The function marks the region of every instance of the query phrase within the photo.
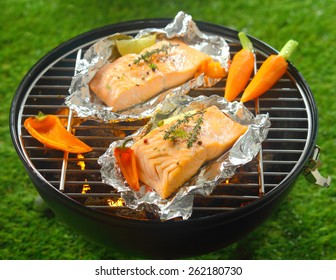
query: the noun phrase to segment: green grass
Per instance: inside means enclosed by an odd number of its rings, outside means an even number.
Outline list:
[[[223,25],[244,31],[279,50],[290,37],[301,43],[290,59],[308,82],[315,97],[319,113],[319,132],[317,142],[322,149],[321,159],[325,165],[320,169],[323,175],[331,175],[335,180],[336,153],[336,131],[334,127],[336,112],[335,88],[336,66],[335,62],[336,36],[336,4],[335,0],[278,1],[262,0],[206,1],[202,0],[184,1],[157,1],[149,0],[123,1],[72,1],[65,0],[45,1],[3,0],[1,5],[0,70],[1,83],[0,92],[0,136],[0,154],[2,161],[0,172],[0,259],[126,259],[133,258],[99,246],[88,241],[74,231],[36,201],[38,195],[27,175],[12,145],[8,124],[8,117],[12,99],[19,83],[26,73],[38,60],[55,47],[77,35],[98,27],[117,22],[145,18],[172,18],[180,9],[192,15],[194,19]],[[213,253],[198,257],[205,259],[336,259],[336,194],[334,184],[327,190],[309,184],[300,176],[292,191],[267,221],[239,242]]]

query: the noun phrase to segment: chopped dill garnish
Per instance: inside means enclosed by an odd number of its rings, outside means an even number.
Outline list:
[[[168,140],[175,141],[179,139],[186,140],[187,140],[187,148],[191,148],[194,143],[196,142],[201,129],[201,126],[203,122],[203,112],[200,112],[192,114],[187,114],[181,119],[177,120],[175,124],[174,124],[165,132],[164,137],[163,135],[164,140]],[[188,132],[184,130],[181,126],[188,123],[195,115],[199,115],[191,132]]]

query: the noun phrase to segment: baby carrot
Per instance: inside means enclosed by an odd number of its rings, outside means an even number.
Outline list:
[[[281,50],[279,54],[275,55],[275,54],[271,55],[264,61],[262,65],[245,90],[242,96],[240,101],[244,103],[257,97],[263,94],[273,86],[284,74],[287,71],[288,63],[287,61],[299,43],[293,40],[289,40]]]
[[[234,56],[230,66],[226,84],[224,97],[230,102],[236,98],[243,90],[246,86],[249,80],[251,75],[254,68],[254,55],[253,46],[251,42],[248,38],[245,33],[239,31],[238,36],[242,45],[242,49],[238,52]]]

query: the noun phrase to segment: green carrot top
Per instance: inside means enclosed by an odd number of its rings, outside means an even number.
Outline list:
[[[294,40],[289,40],[283,47],[278,55],[281,56],[286,60],[288,60],[291,55],[294,51],[297,46],[298,46],[298,42]]]
[[[248,51],[254,52],[253,45],[252,43],[244,32],[239,32],[238,35],[240,41],[242,45],[243,49],[250,50]]]

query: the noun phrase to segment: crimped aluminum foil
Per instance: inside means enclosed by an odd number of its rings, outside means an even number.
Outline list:
[[[251,161],[258,153],[261,147],[261,143],[266,139],[270,125],[268,114],[261,114],[254,116],[241,102],[228,102],[225,98],[214,95],[209,97],[201,96],[194,98],[187,95],[180,95],[178,96],[169,96],[157,107],[152,117],[147,124],[132,135],[127,137],[123,140],[113,142],[107,150],[97,161],[101,166],[101,173],[103,182],[112,186],[120,193],[125,202],[126,206],[132,209],[151,211],[159,216],[162,221],[179,217],[183,219],[188,219],[192,213],[194,194],[209,195],[220,182],[231,177],[235,174],[237,168]],[[239,138],[230,150],[226,152],[215,160],[210,162],[201,168],[198,173],[181,187],[175,195],[168,199],[163,199],[154,191],[149,191],[144,184],[138,192],[132,190],[128,186],[116,165],[113,153],[115,147],[121,146],[127,140],[126,146],[130,146],[133,142],[147,134],[150,130],[154,129],[161,120],[195,109],[204,109],[215,104],[223,113],[227,114],[230,118],[239,123],[248,126],[246,133]]]
[[[213,86],[219,79],[204,79],[203,75],[191,80],[180,86],[165,91],[160,93],[153,98],[143,103],[120,112],[113,112],[111,107],[107,106],[90,91],[88,84],[98,70],[107,63],[113,61],[118,58],[119,54],[114,43],[118,39],[131,38],[127,35],[118,33],[107,37],[97,42],[88,49],[85,53],[83,59],[79,60],[76,65],[78,72],[73,78],[69,91],[70,95],[65,100],[66,105],[76,113],[80,117],[93,119],[104,122],[126,121],[150,117],[156,106],[162,102],[168,95],[183,95],[188,93],[191,89],[203,86],[206,87]],[[142,29],[135,37],[136,38],[155,33],[158,39],[166,39],[178,38],[192,47],[209,55],[220,62],[223,67],[228,71],[229,53],[229,47],[225,40],[221,37],[216,35],[206,35],[200,31],[190,15],[183,12],[179,12],[171,23],[162,29],[154,28]]]

